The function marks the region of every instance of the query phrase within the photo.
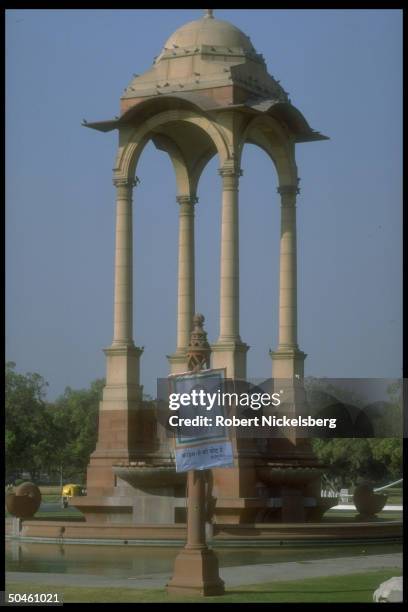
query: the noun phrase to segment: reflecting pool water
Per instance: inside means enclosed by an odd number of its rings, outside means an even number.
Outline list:
[[[14,541],[6,541],[6,570],[11,571],[101,575],[114,577],[127,578],[148,574],[168,572],[172,570],[174,559],[180,549],[176,547],[146,547],[119,545],[99,545],[31,543]],[[263,549],[215,548],[221,567],[265,563],[277,563],[293,561],[301,562],[316,559],[364,555],[395,553],[403,551],[401,544],[373,544],[366,543],[339,546],[285,547]]]

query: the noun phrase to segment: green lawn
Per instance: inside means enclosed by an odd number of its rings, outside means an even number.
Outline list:
[[[7,593],[62,593],[64,602],[103,603],[112,603],[132,602],[136,603],[149,602],[167,603],[178,602],[192,602],[246,603],[259,602],[282,603],[335,602],[372,602],[373,593],[380,583],[392,577],[401,575],[401,570],[397,568],[380,571],[374,571],[352,575],[270,583],[258,585],[237,587],[227,590],[226,596],[218,597],[184,597],[167,595],[164,589],[139,589],[71,587],[58,587],[46,585],[34,585],[27,583],[7,583]]]
[[[62,508],[55,511],[38,511],[30,520],[45,520],[64,521],[83,522],[85,519],[84,515],[75,509],[66,509]],[[6,510],[5,517],[6,519],[11,518],[11,516]]]
[[[350,510],[337,510],[333,509],[326,512],[323,518],[323,522],[337,522],[335,521],[355,522],[357,513],[356,510],[348,511]],[[383,520],[402,520],[403,515],[401,511],[381,511],[376,517]]]
[[[387,504],[402,504],[403,500],[403,489],[400,487],[390,487],[390,488],[383,491],[384,494],[387,494],[388,498],[387,500]]]
[[[58,521],[63,521],[82,522],[86,521],[84,515],[78,511],[72,511],[65,509],[61,509],[61,511],[55,512],[46,512],[38,511],[33,518],[28,520],[35,520]]]

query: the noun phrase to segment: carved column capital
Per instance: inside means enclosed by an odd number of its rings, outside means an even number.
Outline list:
[[[296,205],[296,196],[300,193],[300,189],[297,183],[296,185],[282,185],[277,188],[277,192],[281,195],[281,205],[283,206],[292,205]]]
[[[235,162],[231,163],[226,163],[223,167],[219,169],[218,173],[223,179],[223,188],[226,190],[234,190],[238,189],[239,178],[243,173],[242,169],[237,166]]]
[[[277,192],[281,195],[283,196],[288,195],[296,195],[300,193],[300,189],[298,185],[282,185],[277,188]]]
[[[198,201],[198,198],[194,195],[179,195],[176,199],[180,207],[179,212],[180,216],[188,215],[189,216],[194,216],[194,211],[195,205]]]
[[[134,178],[124,177],[120,177],[114,176],[113,179],[113,184],[117,187],[124,186],[133,187],[140,183],[140,179],[136,176]]]
[[[176,197],[177,202],[181,205],[186,205],[194,207],[194,206],[199,200],[198,196],[192,195],[180,195]]]
[[[113,176],[113,183],[116,187],[119,198],[126,198],[131,196],[133,188],[141,181],[138,177],[131,178],[125,177],[117,177]]]
[[[239,177],[243,175],[243,170],[235,166],[225,166],[221,168],[220,168],[218,172],[222,177],[227,176],[235,176]]]

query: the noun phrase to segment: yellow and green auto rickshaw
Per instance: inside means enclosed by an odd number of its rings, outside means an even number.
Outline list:
[[[84,490],[82,486],[78,484],[67,484],[62,487],[61,500],[61,504],[64,508],[68,507],[68,500],[75,496],[80,496],[84,494]]]

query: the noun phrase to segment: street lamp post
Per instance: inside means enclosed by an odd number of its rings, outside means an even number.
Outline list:
[[[204,596],[225,594],[224,583],[220,578],[218,560],[213,550],[207,547],[205,528],[206,516],[205,475],[203,470],[189,470],[187,477],[187,541],[185,546],[176,557],[174,567],[173,575],[166,588],[169,593],[199,594]],[[193,319],[194,327],[192,331],[187,355],[189,371],[196,372],[209,367],[211,350],[207,340],[207,335],[203,328],[204,319],[203,315],[196,314]]]

